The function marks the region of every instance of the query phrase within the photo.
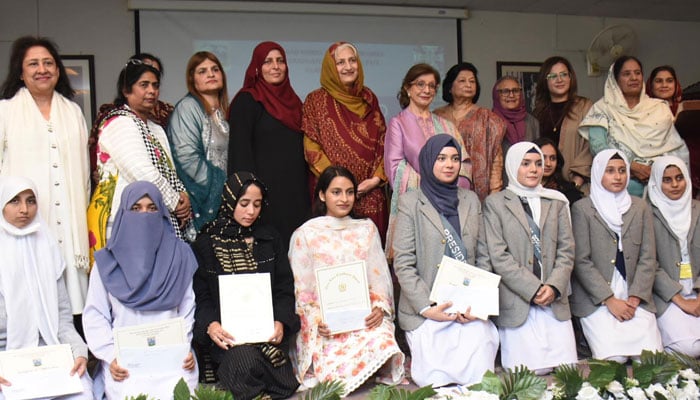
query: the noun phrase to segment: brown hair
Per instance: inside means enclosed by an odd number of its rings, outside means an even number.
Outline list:
[[[550,93],[548,89],[548,84],[547,75],[555,64],[562,63],[567,69],[570,76],[570,86],[567,95],[566,105],[564,106],[563,115],[567,115],[571,110],[573,105],[577,100],[577,81],[576,74],[571,64],[566,58],[559,56],[553,56],[546,59],[541,66],[537,80],[536,86],[537,88],[535,96],[535,106],[533,113],[537,119],[542,120],[549,112],[551,101]]]
[[[209,60],[215,63],[221,71],[223,85],[218,94],[219,105],[225,117],[228,113],[228,108],[229,104],[228,100],[227,83],[226,75],[222,65],[218,58],[213,53],[206,51],[200,51],[191,56],[186,67],[186,80],[188,92],[193,96],[198,99],[203,106],[207,115],[211,115],[213,111],[211,106],[205,99],[195,88],[194,79],[194,75],[196,67],[205,61]]]

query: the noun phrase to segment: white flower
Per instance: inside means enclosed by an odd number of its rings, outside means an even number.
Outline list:
[[[483,391],[470,391],[468,392],[467,392],[465,397],[468,399],[481,400],[499,400],[499,396],[494,394]]]
[[[700,380],[700,374],[695,373],[692,369],[687,369],[679,371],[679,375],[683,378],[687,380],[691,380],[696,381]]]
[[[690,399],[696,399],[700,398],[700,390],[699,390],[697,385],[694,380],[689,380],[686,385],[683,389],[683,392],[685,396]]]
[[[639,386],[639,382],[637,379],[631,378],[626,377],[624,386],[627,388],[630,388]]]
[[[666,398],[670,398],[670,394],[668,390],[667,390],[660,384],[656,383],[651,385],[645,389],[646,394],[651,398],[655,398],[654,393],[657,392],[664,396]]]
[[[646,400],[648,399],[644,392],[641,388],[637,387],[633,387],[627,390],[627,394],[629,395],[632,400]]]
[[[624,391],[624,388],[621,383],[615,380],[613,380],[606,386],[606,390],[611,393],[615,395]]]
[[[554,398],[554,394],[552,390],[545,390],[541,396],[540,396],[539,400],[553,400]]]
[[[598,393],[597,389],[591,386],[588,382],[584,382],[576,397],[576,400],[602,400],[602,397]]]
[[[666,385],[677,386],[678,384],[678,374],[675,374],[670,378],[668,382],[666,382]]]

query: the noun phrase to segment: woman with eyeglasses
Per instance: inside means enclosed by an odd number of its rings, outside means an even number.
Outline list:
[[[90,173],[93,192],[99,183],[99,174],[97,171],[97,166],[96,147],[98,139],[100,127],[102,123],[112,110],[119,106],[111,102],[101,105],[91,128],[88,141],[90,160]],[[156,104],[150,112],[149,118],[166,130],[170,115],[174,109],[173,105],[159,99]],[[163,64],[159,57],[149,53],[139,53],[128,58],[136,62],[140,61],[151,66],[160,72],[162,78],[164,74]]]
[[[588,141],[579,135],[577,130],[580,123],[593,104],[589,99],[577,95],[577,81],[575,72],[571,64],[566,58],[559,56],[554,56],[545,60],[540,69],[537,81],[534,115],[539,121],[539,136],[550,138],[561,153],[566,162],[562,174],[565,180],[574,184],[576,188],[587,194],[589,185],[592,160]]]
[[[353,44],[344,42],[333,43],[325,53],[321,68],[321,87],[308,95],[304,103],[302,118],[305,156],[313,176],[311,187],[315,186],[316,179],[325,168],[330,165],[342,166],[350,170],[359,181],[355,209],[359,214],[369,218],[377,225],[381,238],[384,239],[388,221],[388,213],[383,185],[386,181],[384,170],[384,136],[386,129],[385,120],[380,108],[376,95],[364,85],[364,71],[357,49]]]
[[[645,91],[642,64],[637,58],[630,56],[622,56],[610,67],[604,90],[604,95],[591,109],[581,123],[579,130],[580,135],[589,140],[592,155],[607,149],[615,149],[623,152],[629,161],[630,182],[627,188],[630,194],[640,197],[644,196],[654,158],[665,155],[673,155],[680,158],[689,166],[689,152],[685,143],[676,130],[673,121],[673,114],[664,100],[650,98]]]
[[[172,160],[169,141],[162,127],[150,119],[150,114],[159,98],[160,74],[157,69],[138,60],[129,60],[120,73],[117,83],[117,96],[113,102],[119,106],[110,112],[102,122],[97,147],[97,171],[100,177],[100,182],[93,195],[88,210],[88,218],[91,256],[96,251],[104,247],[109,236],[116,211],[119,210],[121,193],[128,184],[137,181],[147,181],[156,185],[162,195],[175,232],[179,237],[183,237],[183,229],[192,219],[189,197],[184,186],[177,175]]]
[[[56,239],[66,266],[64,273],[73,314],[81,314],[88,283],[88,239],[85,212],[88,202],[89,185],[88,175],[87,127],[81,108],[72,101],[75,93],[71,85],[55,44],[49,38],[26,36],[18,39],[13,43],[9,61],[9,70],[0,92],[0,175],[14,175],[27,177],[35,183],[38,190],[37,197],[43,199],[39,205],[41,215],[45,218],[50,231]]]
[[[506,122],[506,134],[503,140],[503,153],[506,154],[509,147],[513,144],[523,141],[532,141],[539,136],[539,122],[531,115],[527,112],[524,95],[519,81],[514,76],[506,76],[497,80],[492,91],[493,106],[492,111]]]
[[[191,56],[186,68],[186,79],[188,94],[178,102],[171,116],[167,131],[178,175],[183,182],[189,195],[194,215],[194,228],[198,231],[208,222],[215,219],[221,200],[221,193],[226,179],[228,150],[229,126],[226,117],[228,110],[228,97],[225,71],[221,63],[214,53],[206,51],[200,51]]]
[[[442,88],[442,98],[450,104],[435,110],[435,113],[451,121],[456,127],[464,144],[463,151],[470,156],[472,165],[472,187],[482,202],[489,194],[500,191],[503,187],[503,151],[501,145],[506,132],[506,125],[502,119],[489,110],[476,105],[480,95],[480,85],[478,79],[478,71],[473,64],[465,62],[455,65],[447,72]]]
[[[420,63],[411,67],[406,73],[397,97],[403,110],[397,115],[391,119],[385,138],[384,153],[384,168],[389,183],[393,190],[390,206],[389,226],[387,231],[386,244],[387,257],[392,258],[392,243],[396,217],[398,210],[398,196],[403,193],[418,188],[420,180],[418,154],[429,138],[437,134],[446,133],[455,138],[462,149],[464,146],[462,140],[454,125],[450,121],[430,111],[430,106],[435,96],[440,80],[439,72],[429,64]],[[459,186],[469,189],[471,185],[471,164],[469,160],[469,155],[465,151],[462,155],[462,162],[459,174]]]

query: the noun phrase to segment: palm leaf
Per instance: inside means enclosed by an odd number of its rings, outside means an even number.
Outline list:
[[[140,394],[136,396],[131,396],[127,397],[127,400],[150,400],[148,396],[145,394]]]
[[[651,384],[656,383],[666,384],[677,372],[681,366],[677,360],[669,354],[662,351],[653,352],[644,350],[640,357],[640,362],[633,365],[633,372],[634,378],[638,380],[641,387],[645,387]]]
[[[602,360],[592,359],[588,361],[590,371],[588,378],[588,382],[594,387],[600,391],[605,389],[608,384],[614,380],[622,383],[627,376],[627,370],[625,365],[611,360]]]
[[[489,393],[494,394],[502,398],[503,392],[503,387],[500,378],[494,372],[490,371],[486,371],[483,376],[482,381],[479,383],[473,384],[467,388],[471,391],[483,391]]]
[[[501,400],[538,400],[544,393],[547,385],[545,380],[537,376],[530,370],[523,366],[519,366],[513,370],[509,369],[503,374],[502,378],[503,392],[501,396]]]
[[[395,389],[394,387],[381,384],[371,389],[369,395],[368,400],[391,400],[392,393]]]
[[[215,387],[207,385],[202,385],[195,389],[195,395],[191,397],[194,400],[234,400],[232,393],[228,392],[229,391],[217,390]]]
[[[403,392],[407,392],[409,393],[407,397],[400,397],[401,399],[412,400],[422,400],[427,399],[435,395],[436,391],[433,389],[432,385],[428,385],[420,388],[412,392],[404,389],[400,389],[397,391],[401,394]]]
[[[344,383],[340,381],[331,380],[320,383],[313,388],[304,395],[303,400],[339,400],[345,389]]]
[[[564,364],[555,369],[553,375],[554,380],[557,382],[564,392],[565,398],[570,399],[574,399],[581,388],[584,381],[584,378],[581,372],[576,365]]]
[[[680,369],[690,369],[697,373],[700,373],[700,362],[693,357],[676,351],[673,351],[668,354],[680,365]]]

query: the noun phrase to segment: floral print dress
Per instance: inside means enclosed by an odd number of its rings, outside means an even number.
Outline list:
[[[299,380],[307,386],[312,386],[318,381],[338,380],[345,384],[345,395],[349,394],[387,363],[387,367],[380,372],[382,382],[397,384],[402,381],[404,373],[404,356],[398,346],[394,336],[394,312],[393,289],[389,271],[376,226],[368,219],[340,218],[325,216],[312,219],[296,230],[291,239],[289,255],[295,281],[296,310],[301,320],[301,327],[296,343],[295,371]],[[364,259],[367,267],[367,275],[372,306],[381,308],[384,312],[384,319],[378,327],[337,334],[330,337],[322,337],[318,332],[318,325],[322,320],[315,275],[316,268],[342,264]]]

